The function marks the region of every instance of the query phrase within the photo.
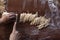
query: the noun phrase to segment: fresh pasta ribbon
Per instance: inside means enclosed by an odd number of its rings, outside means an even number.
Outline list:
[[[20,16],[20,22],[23,22],[24,23],[28,21],[29,23],[30,21],[30,25],[38,25],[35,27],[38,27],[38,29],[42,29],[43,27],[47,27],[49,25],[50,19],[49,17],[48,19],[43,16],[38,17],[38,12],[34,13],[36,14],[28,13],[22,13]]]

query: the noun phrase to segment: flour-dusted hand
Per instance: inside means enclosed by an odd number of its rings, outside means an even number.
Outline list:
[[[13,13],[3,12],[2,17],[0,20],[3,22],[5,22],[11,19],[12,19],[16,18],[16,14]]]

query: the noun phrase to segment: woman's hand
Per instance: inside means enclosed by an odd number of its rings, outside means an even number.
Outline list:
[[[3,11],[2,18],[0,18],[1,23],[2,22],[5,22],[16,17],[16,15],[12,13],[4,12]]]

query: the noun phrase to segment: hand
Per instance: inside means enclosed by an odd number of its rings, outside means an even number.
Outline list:
[[[5,21],[12,19],[16,17],[16,14],[5,12],[3,12],[2,16],[2,20]]]

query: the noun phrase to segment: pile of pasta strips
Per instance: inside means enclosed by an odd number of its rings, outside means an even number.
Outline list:
[[[50,18],[47,19],[47,18],[43,16],[39,16],[38,18],[38,12],[34,13],[36,14],[28,13],[21,13],[20,18],[20,22],[23,22],[24,23],[28,21],[29,23],[30,21],[30,25],[38,25],[36,27],[39,29],[41,29],[48,26],[50,21]]]
[[[0,13],[5,11],[5,3],[4,5],[5,1],[6,0],[0,0]]]

